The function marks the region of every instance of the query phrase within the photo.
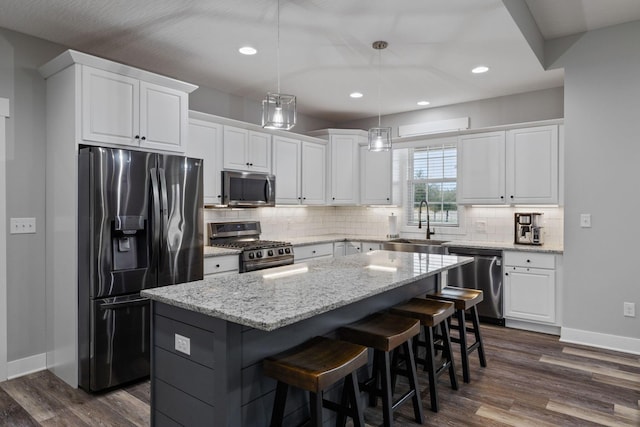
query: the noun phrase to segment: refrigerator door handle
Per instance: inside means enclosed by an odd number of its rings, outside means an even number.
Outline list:
[[[160,247],[161,251],[161,258],[165,248],[166,240],[168,233],[168,199],[166,179],[165,171],[163,168],[159,168],[159,172],[161,193],[161,208],[162,226],[163,234],[161,237]]]
[[[99,308],[104,310],[113,309],[125,308],[126,307],[144,305],[148,304],[151,300],[148,298],[143,298],[136,299],[110,303],[103,303],[99,305]]]
[[[156,168],[151,168],[150,171],[151,186],[152,192],[152,216],[153,238],[153,247],[158,248],[160,244],[160,233],[161,229],[160,220],[161,209],[160,202],[160,194],[157,171]],[[159,251],[160,255],[161,257],[161,251]]]

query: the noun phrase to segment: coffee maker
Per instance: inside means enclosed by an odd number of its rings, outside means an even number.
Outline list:
[[[542,245],[543,241],[542,232],[542,213],[515,213],[514,222],[514,244],[537,245]]]

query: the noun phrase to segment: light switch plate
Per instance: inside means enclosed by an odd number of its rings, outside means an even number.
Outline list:
[[[32,234],[36,233],[36,222],[35,218],[10,218],[10,234]]]
[[[580,214],[580,227],[585,228],[590,228],[591,226],[591,214]]]

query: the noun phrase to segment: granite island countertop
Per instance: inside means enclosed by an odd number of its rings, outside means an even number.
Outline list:
[[[140,294],[156,301],[265,331],[271,331],[329,311],[437,274],[441,272],[473,261],[472,257],[383,251],[312,261],[248,273],[219,277],[211,277],[198,281],[145,290]]]

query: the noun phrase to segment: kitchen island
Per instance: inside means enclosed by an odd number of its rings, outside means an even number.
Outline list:
[[[142,291],[143,295],[153,299],[151,396],[152,424],[157,426],[172,425],[263,426],[269,425],[276,382],[262,375],[261,363],[264,358],[289,348],[317,335],[332,336],[336,328],[419,295],[438,289],[440,272],[471,262],[473,258],[444,255],[376,251],[368,253],[315,261],[236,275],[210,278],[200,281]],[[291,392],[287,405],[287,423],[295,423],[305,417],[307,411],[306,394]]]

